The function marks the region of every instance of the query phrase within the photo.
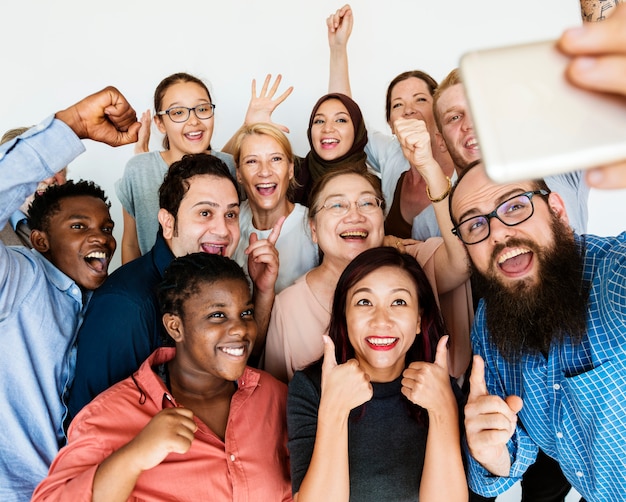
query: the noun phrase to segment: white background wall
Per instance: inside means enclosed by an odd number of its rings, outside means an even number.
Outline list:
[[[139,112],[151,107],[154,88],[162,78],[175,71],[187,71],[208,81],[217,107],[213,148],[220,148],[241,123],[248,102],[251,78],[262,80],[266,73],[283,73],[283,89],[292,84],[296,90],[274,117],[291,128],[290,138],[298,154],[306,154],[306,126],[312,105],[327,90],[328,60],[325,18],[342,5],[338,1],[320,0],[305,3],[291,0],[183,0],[110,0],[103,2],[30,0],[5,6],[0,37],[3,65],[0,104],[0,133],[12,127],[34,124],[50,114],[107,85],[117,85]],[[384,97],[387,84],[398,72],[422,68],[439,81],[458,63],[461,53],[476,48],[558,37],[565,27],[580,24],[579,0],[526,0],[522,2],[473,0],[395,0],[377,1],[353,0],[355,25],[349,48],[353,93],[371,127],[388,130],[384,119]],[[112,185],[121,176],[125,163],[132,155],[132,145],[115,149],[88,142],[86,153],[70,165],[69,177],[92,179],[102,185],[112,199],[117,238],[121,240],[121,209]],[[616,233],[624,228],[625,198],[623,192],[591,192],[589,232],[605,235]],[[160,140],[153,129],[152,148],[159,148]]]
[[[0,105],[0,133],[12,127],[35,124],[44,117],[111,83],[119,88],[139,112],[151,107],[154,89],[162,78],[176,71],[187,71],[208,81],[217,108],[212,146],[219,149],[240,125],[248,102],[252,77],[262,81],[266,73],[283,73],[283,89],[292,84],[296,90],[275,114],[275,120],[288,126],[296,154],[306,154],[306,126],[313,103],[327,90],[328,58],[325,18],[342,5],[336,1],[320,0],[309,2],[282,0],[189,0],[182,2],[159,0],[112,0],[101,2],[32,0],[28,2],[14,2],[3,14],[3,26],[0,31],[3,65]],[[580,24],[579,0],[526,0],[522,2],[393,0],[379,1],[353,0],[355,25],[349,48],[353,93],[371,127],[388,131],[384,118],[384,97],[387,84],[396,74],[409,69],[423,69],[440,81],[458,62],[461,54],[470,49],[557,37],[565,27]],[[71,164],[69,176],[94,180],[104,187],[113,202],[112,214],[117,224],[115,235],[121,240],[121,209],[112,185],[121,176],[125,163],[132,155],[132,145],[114,149],[87,141],[87,152]],[[591,193],[589,231],[604,235],[620,232],[625,205],[623,192]],[[159,148],[161,139],[154,128],[151,148]],[[118,252],[113,266],[120,264]]]

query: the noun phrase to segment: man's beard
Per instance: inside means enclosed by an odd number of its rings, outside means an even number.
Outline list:
[[[589,284],[583,281],[583,246],[576,243],[569,228],[554,215],[552,223],[554,242],[550,249],[539,249],[532,241],[513,239],[495,248],[492,257],[495,264],[495,257],[504,247],[523,246],[532,250],[539,265],[536,283],[530,284],[524,280],[512,286],[505,286],[489,271],[484,276],[472,266],[477,291],[484,298],[486,306],[486,321],[491,340],[506,360],[515,361],[525,354],[548,353],[552,342],[560,342],[569,337],[575,344],[581,341],[586,332]]]

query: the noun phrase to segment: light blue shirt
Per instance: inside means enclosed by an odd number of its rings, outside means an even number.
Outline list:
[[[74,338],[83,310],[83,294],[77,285],[38,252],[21,247],[6,247],[0,241],[0,333],[3,349],[0,353],[0,501],[29,501],[35,487],[47,474],[49,466],[65,440],[62,425],[66,410],[62,398],[71,383],[75,361]],[[40,180],[50,177],[84,151],[83,142],[62,122],[49,117],[46,121],[0,147],[0,229],[6,224],[10,216],[35,189]]]
[[[27,214],[26,216],[22,211],[18,209],[18,210],[14,211],[11,216],[10,215],[9,221],[13,230],[16,230],[18,224],[23,221],[28,219],[27,218]]]
[[[489,393],[503,397],[516,394],[523,399],[523,408],[518,414],[518,426],[508,445],[512,466],[508,477],[493,476],[468,455],[468,476],[470,489],[487,497],[501,494],[513,485],[534,461],[539,447],[547,454],[558,461],[564,474],[575,489],[589,502],[623,501],[626,490],[626,231],[616,237],[585,236],[584,279],[591,284],[587,315],[587,333],[581,343],[575,344],[569,340],[551,345],[547,358],[540,354],[523,356],[519,363],[507,363],[490,342],[486,325],[485,306],[482,300],[476,313],[472,336],[473,350],[485,359],[485,377]]]

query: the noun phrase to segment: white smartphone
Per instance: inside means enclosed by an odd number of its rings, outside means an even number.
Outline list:
[[[587,91],[575,87],[566,80],[564,73],[568,58],[557,49],[554,40],[468,52],[461,57],[460,69],[476,134],[487,173],[494,181],[503,183],[544,177],[565,172],[580,170],[620,160],[626,159],[626,97]]]

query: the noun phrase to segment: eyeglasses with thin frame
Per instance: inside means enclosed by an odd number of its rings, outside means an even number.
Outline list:
[[[362,214],[367,214],[372,213],[382,206],[382,200],[372,195],[366,195],[353,202],[343,197],[330,197],[315,211],[315,215],[324,209],[330,214],[337,216],[342,216],[348,213],[354,202],[357,210]]]
[[[172,107],[166,110],[157,112],[157,115],[167,115],[174,123],[181,123],[188,120],[192,110],[198,119],[203,120],[210,119],[214,114],[215,104],[209,103],[204,103],[191,108],[180,106]]]
[[[532,200],[534,195],[548,196],[550,192],[545,190],[537,190],[533,191],[528,191],[510,198],[501,203],[495,210],[488,214],[471,217],[461,222],[452,229],[452,233],[461,239],[461,241],[467,245],[471,245],[479,243],[487,239],[490,234],[490,222],[492,218],[496,218],[506,226],[515,226],[529,219],[534,213],[534,206]]]

